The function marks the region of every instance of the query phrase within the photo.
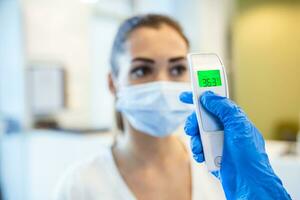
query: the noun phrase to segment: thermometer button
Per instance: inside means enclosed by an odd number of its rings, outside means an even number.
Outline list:
[[[221,161],[222,157],[221,156],[217,156],[214,161],[216,166],[219,167],[221,167]]]

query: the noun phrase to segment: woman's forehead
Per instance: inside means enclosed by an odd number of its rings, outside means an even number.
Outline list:
[[[148,56],[154,55],[152,56],[158,55],[163,56],[163,54],[168,55],[185,55],[187,51],[187,45],[185,41],[179,33],[171,27],[167,25],[161,25],[159,28],[143,27],[137,29],[132,32],[129,36],[125,44],[125,47],[129,54],[133,56],[150,55]]]

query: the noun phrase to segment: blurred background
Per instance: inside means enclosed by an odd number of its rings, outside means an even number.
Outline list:
[[[231,98],[240,105],[268,140],[267,149],[275,169],[292,195],[294,199],[300,199],[299,187],[300,173],[300,144],[296,142],[299,131],[300,115],[300,0],[162,0],[158,1],[144,0],[0,0],[0,150],[1,199],[18,200],[50,199],[57,180],[68,166],[77,161],[97,152],[99,145],[110,143],[114,130],[113,99],[108,90],[107,81],[107,74],[110,66],[108,60],[113,38],[120,23],[129,16],[142,13],[160,13],[168,15],[179,21],[191,43],[191,51],[204,52],[215,52],[222,58],[228,72]]]

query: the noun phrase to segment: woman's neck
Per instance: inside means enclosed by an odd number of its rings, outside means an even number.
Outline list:
[[[184,160],[188,159],[188,154],[185,149],[183,144],[178,137],[174,136],[174,135],[162,138],[153,137],[144,133],[142,133],[130,127],[124,134],[117,137],[114,151],[122,157],[127,159],[131,162],[139,165],[143,164],[144,165],[148,163],[159,165],[167,165],[171,162],[175,162]]]

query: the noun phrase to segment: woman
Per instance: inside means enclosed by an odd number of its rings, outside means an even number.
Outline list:
[[[58,199],[170,199],[187,199],[223,199],[224,195],[218,180],[208,173],[205,167],[197,165],[192,160],[188,152],[184,141],[179,135],[173,134],[191,112],[191,108],[179,102],[178,95],[183,91],[190,90],[188,82],[189,78],[186,60],[189,45],[188,41],[179,25],[173,20],[168,17],[160,15],[139,15],[126,20],[120,27],[115,38],[111,55],[111,72],[109,76],[109,88],[116,98],[116,108],[121,114],[119,125],[122,130],[122,134],[118,134],[112,146],[102,149],[97,156],[78,166],[69,171],[62,181],[57,194]]]

